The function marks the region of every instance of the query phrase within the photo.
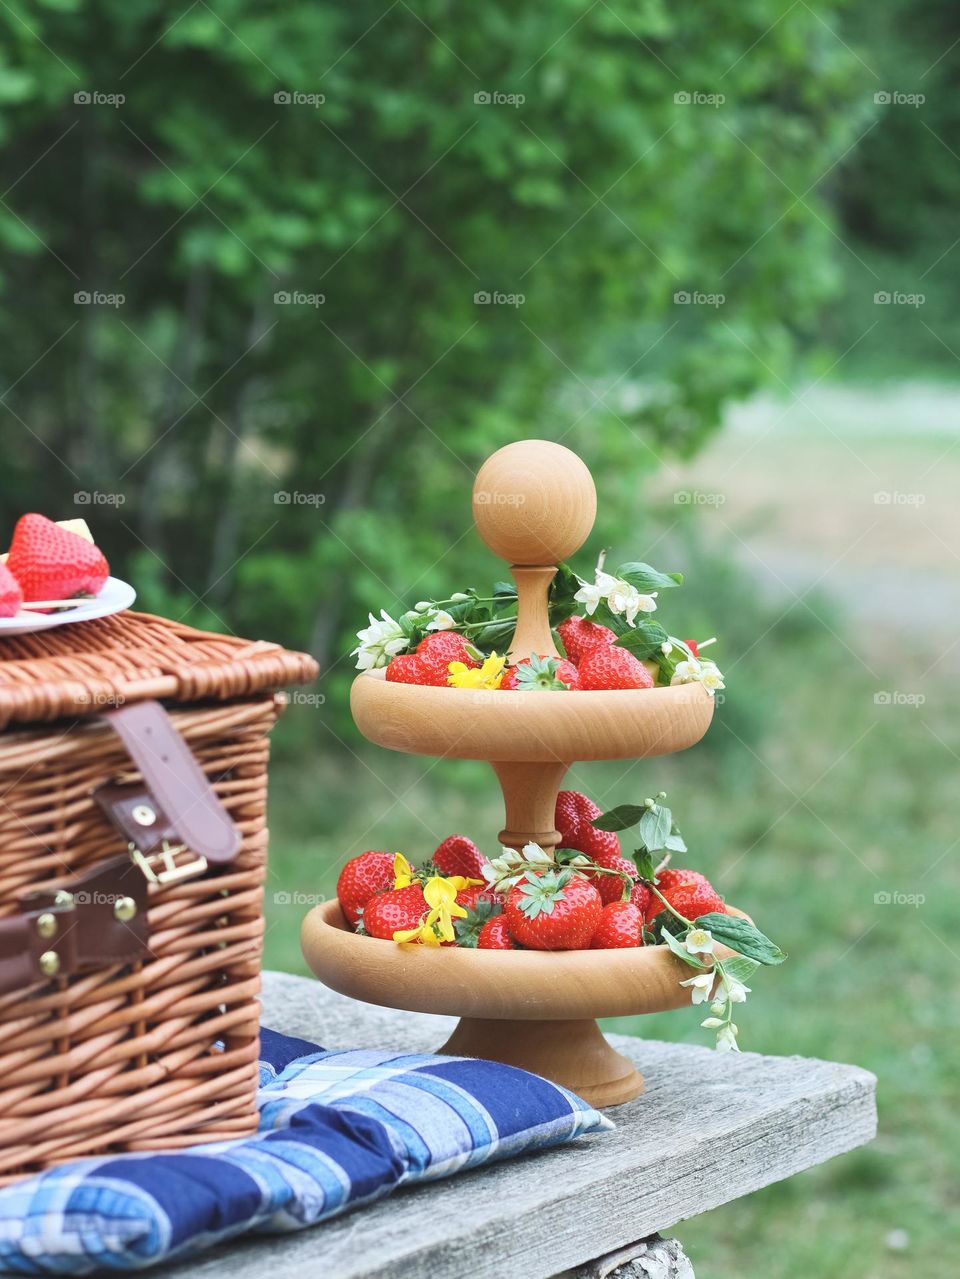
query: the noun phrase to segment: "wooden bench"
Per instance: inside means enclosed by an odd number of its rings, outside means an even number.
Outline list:
[[[307,1231],[226,1245],[198,1259],[152,1271],[193,1279],[298,1279],[319,1274],[324,1279],[467,1279],[693,1279],[693,1269],[676,1240],[658,1237],[681,1221],[825,1161],[871,1140],[876,1132],[875,1076],[857,1067],[795,1057],[719,1054],[709,1048],[614,1036],[616,1047],[636,1062],[648,1082],[644,1096],[611,1112],[617,1131],[408,1190]],[[264,1025],[332,1047],[393,1047],[411,1052],[431,1050],[449,1035],[450,1019],[380,1008],[347,1000],[309,979],[268,972],[264,978]]]

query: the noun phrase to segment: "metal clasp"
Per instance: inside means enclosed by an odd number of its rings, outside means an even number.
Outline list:
[[[131,841],[128,846],[131,858],[150,882],[162,885],[192,878],[205,872],[208,866],[206,858],[201,855],[195,855],[193,861],[186,862],[178,866],[175,859],[177,855],[189,851],[184,843],[172,846],[164,839],[161,851],[147,856]],[[154,868],[158,865],[163,867],[158,870]]]

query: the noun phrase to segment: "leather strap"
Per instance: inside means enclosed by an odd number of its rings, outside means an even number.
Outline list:
[[[57,976],[68,976],[110,965],[132,963],[148,956],[148,883],[138,867],[126,855],[105,860],[83,874],[30,894],[23,899],[24,912],[0,921],[0,995],[18,991]]]
[[[156,802],[154,807],[182,843],[212,864],[228,864],[235,856],[240,846],[240,834],[168,714],[157,701],[142,701],[107,712],[103,717],[119,736],[142,776],[147,790]],[[143,827],[130,834],[121,814],[118,824],[133,842],[142,848]]]

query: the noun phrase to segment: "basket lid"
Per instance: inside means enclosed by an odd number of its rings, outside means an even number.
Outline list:
[[[0,640],[0,730],[9,724],[47,721],[74,715],[97,714],[110,707],[150,698],[181,702],[237,698],[316,678],[319,667],[308,654],[287,651],[277,644],[206,632],[153,615],[128,611],[108,617]]]

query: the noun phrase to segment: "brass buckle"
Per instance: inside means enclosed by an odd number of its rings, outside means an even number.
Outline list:
[[[160,852],[147,856],[131,841],[128,846],[131,858],[150,882],[162,885],[192,878],[205,872],[208,866],[206,858],[201,855],[196,855],[194,860],[178,866],[175,860],[176,855],[188,851],[186,844],[171,845],[164,839]],[[158,870],[154,868],[158,863],[164,869]]]

